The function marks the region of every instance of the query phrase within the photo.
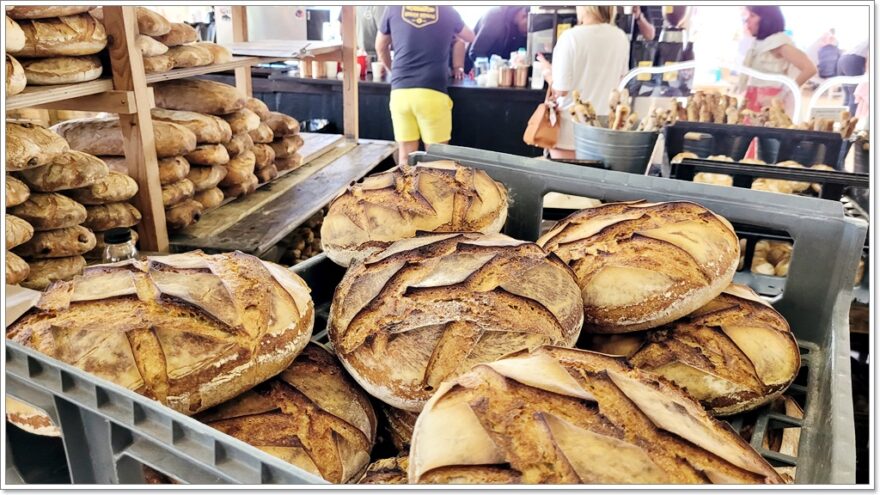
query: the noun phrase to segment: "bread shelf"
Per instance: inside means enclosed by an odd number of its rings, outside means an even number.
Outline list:
[[[197,67],[174,69],[166,73],[146,74],[146,82],[149,84],[165,81],[198,76],[218,72],[233,70],[237,68],[266,63],[275,62],[286,59],[275,57],[236,56],[229,62],[209,65]]]
[[[112,79],[98,79],[93,81],[66,85],[48,86],[27,86],[22,93],[6,98],[6,110],[11,110],[35,107],[55,102],[103,93],[114,89]]]

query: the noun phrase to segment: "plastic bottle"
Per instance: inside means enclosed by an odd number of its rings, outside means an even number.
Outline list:
[[[115,228],[104,232],[104,238],[105,246],[102,255],[102,263],[113,263],[130,259],[136,258],[138,252],[132,239],[131,230],[127,228]]]

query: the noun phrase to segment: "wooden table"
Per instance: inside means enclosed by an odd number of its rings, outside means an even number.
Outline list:
[[[180,252],[199,249],[212,253],[237,250],[258,256],[265,256],[282,239],[326,205],[352,183],[362,178],[396,152],[395,142],[361,139],[357,143],[338,135],[316,134],[304,134],[303,166],[267,184],[252,194],[232,201],[203,215],[198,223],[172,234],[170,238],[171,252]]]

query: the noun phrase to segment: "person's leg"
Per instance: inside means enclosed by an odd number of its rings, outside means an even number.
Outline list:
[[[418,150],[419,140],[420,136],[418,123],[414,114],[412,103],[414,96],[412,89],[396,89],[391,91],[389,106],[392,118],[393,131],[398,147],[398,164],[406,164],[409,154]]]
[[[426,148],[432,144],[447,143],[451,140],[452,120],[452,109],[453,103],[447,94],[431,89],[419,89],[417,102],[413,106],[413,112],[418,123],[419,131]]]

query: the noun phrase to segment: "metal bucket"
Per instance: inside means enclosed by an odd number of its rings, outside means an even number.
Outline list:
[[[643,174],[647,167],[659,132],[631,131],[617,131],[578,123],[574,123],[574,137],[576,158],[580,160],[601,160],[607,168],[616,171]]]

